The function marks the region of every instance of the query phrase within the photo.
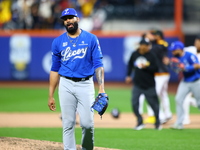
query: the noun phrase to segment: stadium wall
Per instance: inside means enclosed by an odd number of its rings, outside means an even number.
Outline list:
[[[63,31],[55,32],[28,31],[30,32],[0,32],[0,43],[1,47],[0,49],[1,53],[0,58],[0,80],[29,80],[46,81],[48,80],[51,63],[51,44],[54,38],[63,33]],[[103,62],[105,67],[105,81],[124,81],[126,73],[126,65],[129,58],[133,50],[137,49],[137,44],[140,39],[140,34],[119,34],[115,35],[107,34],[96,34],[99,39],[102,51],[104,56]],[[177,36],[165,36],[166,40],[169,44],[174,41],[180,38]],[[175,82],[178,80],[177,75],[170,70],[171,76],[170,81]]]

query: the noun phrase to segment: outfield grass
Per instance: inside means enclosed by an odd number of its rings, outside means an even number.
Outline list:
[[[95,146],[102,147],[115,148],[127,150],[196,150],[200,149],[199,138],[200,133],[200,129],[186,129],[179,131],[168,129],[164,129],[160,131],[156,131],[153,129],[146,129],[139,131],[135,131],[131,129],[115,129],[95,128]],[[0,88],[0,112],[50,112],[47,105],[48,92],[48,88]],[[62,141],[62,128],[0,128],[0,137],[16,137],[33,139],[53,141],[60,142]],[[108,88],[107,87],[106,91],[109,95],[110,99],[109,106],[106,113],[108,113],[114,108],[118,108],[122,112],[132,112],[130,104],[131,93],[131,89],[115,88],[116,89]],[[76,134],[77,144],[81,144],[81,129],[76,127]],[[175,108],[174,95],[170,93],[171,108],[173,113],[175,112]],[[58,98],[57,91],[55,95],[57,107],[57,111],[60,111]],[[191,107],[191,113],[200,113],[197,108]],[[144,108],[146,113],[146,107],[144,107]]]
[[[164,129],[161,131],[157,131],[153,129],[144,129],[140,131],[136,131],[131,129],[117,129],[95,128],[95,146],[100,147],[114,148],[126,150],[196,150],[200,149],[199,138],[200,130],[196,129],[187,129],[180,131],[178,130]],[[51,141],[62,142],[61,136],[62,128],[0,128],[0,137],[16,137]],[[81,143],[80,138],[81,140],[81,129],[76,127],[76,138],[77,144]]]
[[[0,108],[0,112],[49,112],[48,105],[47,107],[48,93],[48,88],[0,88],[0,101],[1,103]],[[113,108],[117,108],[122,112],[132,112],[131,105],[130,106],[131,93],[131,89],[115,88],[116,89],[109,88],[105,89],[109,96],[109,106],[106,112],[110,112]],[[170,93],[169,98],[170,96],[170,101],[171,109],[174,114],[175,110],[175,106],[174,95]],[[58,96],[57,92],[56,91],[55,95],[57,110],[58,111],[60,111]],[[191,113],[200,113],[200,112],[197,108],[191,107]],[[144,108],[144,112],[146,112],[146,110],[145,103]]]

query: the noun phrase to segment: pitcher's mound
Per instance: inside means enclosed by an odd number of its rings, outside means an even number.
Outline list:
[[[21,138],[9,137],[0,137],[0,149],[3,150],[63,150],[63,144],[59,142],[44,141],[40,140],[25,139]],[[103,148],[99,147],[95,147],[94,150],[117,150],[115,149]],[[79,144],[78,146],[77,144],[77,150],[81,149],[80,148]]]

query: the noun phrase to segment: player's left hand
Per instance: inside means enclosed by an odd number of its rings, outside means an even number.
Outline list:
[[[108,106],[108,101],[109,99],[107,94],[105,93],[99,93],[94,102],[92,106],[90,107],[97,111],[100,116],[102,116],[106,110]]]

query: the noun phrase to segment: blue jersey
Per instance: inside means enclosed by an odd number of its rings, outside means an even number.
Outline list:
[[[189,52],[185,52],[184,56],[183,56],[179,58],[180,62],[184,64],[185,68],[184,73],[183,71],[184,81],[187,82],[192,82],[200,78],[200,69],[194,69],[193,64],[198,63],[199,63],[199,61],[196,55],[193,54]]]
[[[52,64],[51,71],[54,71],[59,73],[60,75],[69,77],[80,78],[84,78],[88,76],[94,75],[95,69],[103,66],[102,59],[102,54],[99,42],[96,36],[86,31],[82,30],[80,31],[82,31],[80,35],[74,39],[68,36],[67,37],[67,33],[65,33],[54,39],[53,43],[52,44]]]

